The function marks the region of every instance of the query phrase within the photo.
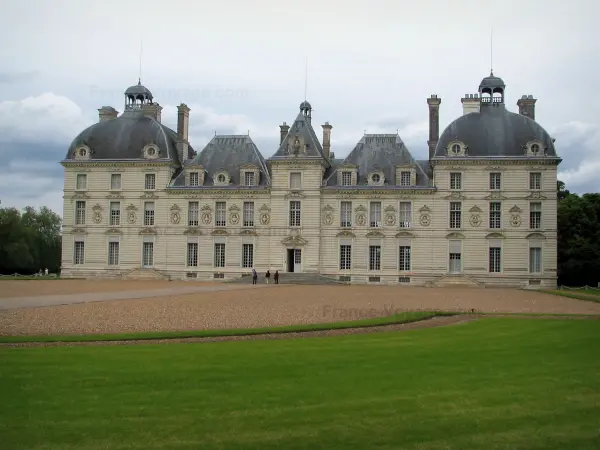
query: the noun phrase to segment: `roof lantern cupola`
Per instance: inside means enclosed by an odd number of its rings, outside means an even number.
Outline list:
[[[141,84],[141,79],[138,79],[138,84],[130,87],[125,91],[125,111],[141,111],[143,106],[143,105],[152,104],[153,102],[153,96],[149,89]]]
[[[502,79],[494,75],[493,71],[491,71],[489,76],[482,80],[479,87],[479,93],[481,100],[481,106],[486,105],[497,106],[504,105],[505,95],[505,84]]]
[[[300,110],[303,114],[309,123],[311,119],[312,110],[312,106],[309,102],[305,100],[300,105]]]

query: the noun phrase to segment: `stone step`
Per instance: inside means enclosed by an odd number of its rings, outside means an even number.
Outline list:
[[[319,274],[303,273],[280,273],[279,280],[280,284],[314,285],[339,285],[344,283],[332,278],[323,276]],[[244,276],[227,281],[228,283],[243,284],[252,284],[252,276]],[[258,274],[257,283],[262,284],[267,283],[264,274]],[[274,283],[273,276],[271,276],[270,283]]]

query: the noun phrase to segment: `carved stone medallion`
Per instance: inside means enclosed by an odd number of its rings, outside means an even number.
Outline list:
[[[510,218],[510,223],[512,227],[519,227],[521,224],[521,219],[520,215],[512,215],[511,220]]]
[[[212,221],[212,217],[211,213],[207,212],[203,212],[201,216],[201,219],[204,224],[209,225]]]
[[[356,215],[356,222],[358,226],[364,226],[366,222],[366,218],[365,214],[361,213],[360,213]]]
[[[479,227],[481,224],[481,217],[477,214],[475,214],[471,216],[470,220],[470,224],[474,227]]]
[[[102,221],[102,214],[99,212],[95,212],[93,216],[93,220],[96,224],[100,224]]]
[[[396,219],[395,215],[390,213],[386,215],[385,220],[386,225],[391,226],[395,225],[396,221]]]
[[[180,221],[181,217],[179,212],[175,211],[171,213],[171,217],[170,219],[172,224],[178,224]]]
[[[131,224],[135,224],[137,217],[136,218],[136,213],[132,211],[130,211],[128,215],[128,222]]]
[[[431,222],[431,218],[429,214],[422,214],[420,217],[420,224],[425,227],[429,226]]]
[[[326,225],[331,225],[333,222],[333,216],[330,214],[325,214],[323,218],[323,224]]]
[[[262,213],[260,217],[261,224],[264,225],[268,225],[270,221],[270,215],[267,213]]]
[[[229,217],[230,221],[231,224],[236,225],[239,223],[240,216],[239,215],[237,212],[232,212]]]

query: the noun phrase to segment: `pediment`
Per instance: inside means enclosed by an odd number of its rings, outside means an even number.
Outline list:
[[[526,237],[526,239],[536,239],[545,240],[546,238],[546,236],[541,233],[537,232],[535,232],[528,234]]]
[[[465,238],[464,234],[457,232],[452,232],[446,235],[446,239],[465,239]]]
[[[90,198],[86,193],[80,192],[76,192],[78,193],[73,194],[72,198],[77,199],[88,199]]]
[[[476,205],[471,208],[470,208],[469,212],[474,213],[480,213],[482,212],[481,208],[477,207],[479,206],[476,206]]]
[[[353,210],[356,212],[365,212],[368,210],[362,205],[360,205]]]
[[[365,236],[365,237],[370,238],[384,238],[385,236],[382,232],[378,231],[369,231]]]
[[[409,232],[403,231],[399,232],[394,236],[397,238],[414,238],[415,236],[414,234]]]
[[[98,203],[97,203],[93,206],[92,210],[98,212],[98,211],[102,211],[103,210],[102,206]]]
[[[113,193],[109,193],[106,197],[108,199],[123,199],[124,197],[121,193],[117,192],[111,192]]]
[[[203,171],[205,170],[203,166],[201,164],[193,162],[193,163],[188,164],[183,168],[188,171],[191,169],[195,171]]]
[[[235,204],[234,204],[227,209],[231,212],[236,212],[240,210],[240,208]]]
[[[389,205],[385,207],[384,212],[390,213],[388,212],[396,212],[396,208],[392,205]]]
[[[71,231],[72,234],[87,234],[87,232],[85,228],[73,228]]]
[[[356,237],[355,234],[349,231],[345,230],[338,233],[337,233],[336,237],[341,238],[354,238]]]
[[[327,204],[323,209],[324,212],[333,212],[334,210],[334,209],[331,205]]]
[[[179,211],[181,210],[179,206],[177,204],[173,204],[170,209],[172,211]]]
[[[259,169],[259,167],[255,165],[250,163],[247,163],[242,165],[238,168],[243,169],[250,170]]]
[[[543,200],[547,198],[548,197],[542,196],[540,192],[532,192],[527,196],[524,198],[529,200],[534,199],[538,199]]]
[[[511,213],[520,213],[522,211],[521,208],[520,208],[516,205],[515,205],[508,211]]]
[[[201,211],[209,212],[213,210],[212,209],[210,205],[206,204],[202,206]]]
[[[153,228],[144,228],[138,233],[141,235],[156,235],[157,233],[155,229]]]
[[[271,210],[269,206],[265,204],[263,204],[260,209],[261,212],[270,212]]]
[[[305,198],[305,195],[300,192],[302,191],[290,191],[289,193],[285,195],[285,197],[286,199],[291,198]]]
[[[419,212],[423,213],[426,212],[431,212],[431,209],[426,205],[423,206],[423,207],[419,209]]]
[[[504,200],[507,198],[498,192],[492,192],[492,193],[485,197],[484,199],[489,200]]]
[[[201,230],[195,227],[188,227],[183,233],[183,234],[188,235],[200,235],[202,234]]]
[[[139,197],[142,199],[156,199],[159,197],[153,192],[146,192]]]
[[[129,211],[134,211],[138,209],[135,205],[131,204],[125,208]]]
[[[288,236],[281,241],[282,244],[287,245],[301,246],[305,245],[309,242],[303,238],[299,236]]]
[[[251,229],[244,229],[239,232],[239,235],[244,236],[257,236],[257,234],[255,230]]]
[[[493,232],[486,235],[486,239],[505,239],[505,236],[501,233],[497,232]]]
[[[109,235],[121,235],[123,234],[121,230],[117,228],[110,228],[104,232],[106,233],[104,234]]]
[[[445,197],[444,198],[444,199],[449,200],[465,200],[468,198],[459,192],[452,192],[451,194]]]
[[[348,163],[345,163],[338,166],[338,170],[340,169],[344,169],[348,170],[353,169],[358,169],[358,165],[356,165]]]
[[[210,235],[217,236],[226,236],[229,234],[226,230],[222,229],[216,229],[210,233],[212,234]]]

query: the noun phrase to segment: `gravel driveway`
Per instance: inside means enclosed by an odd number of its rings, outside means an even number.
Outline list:
[[[556,314],[583,314],[600,315],[600,304],[535,292],[506,289],[423,288],[388,286],[268,286],[236,285],[219,285],[228,290],[204,290],[185,294],[174,293],[158,297],[99,301],[58,306],[36,307],[0,311],[0,335],[113,333],[122,332],[259,327],[309,323],[322,323],[391,315],[399,311],[424,310],[469,311],[503,313],[518,312]],[[141,285],[147,293],[151,282],[104,282],[72,281],[38,281],[39,294],[79,293],[122,290],[139,291]],[[187,287],[198,288],[212,286],[219,287],[218,283],[153,282],[156,289]],[[26,280],[26,296],[36,296],[36,290]],[[8,286],[14,297],[25,297],[15,290],[16,286]],[[3,294],[5,284],[22,283],[15,281],[4,281],[0,287]],[[5,295],[3,302],[13,302]]]

